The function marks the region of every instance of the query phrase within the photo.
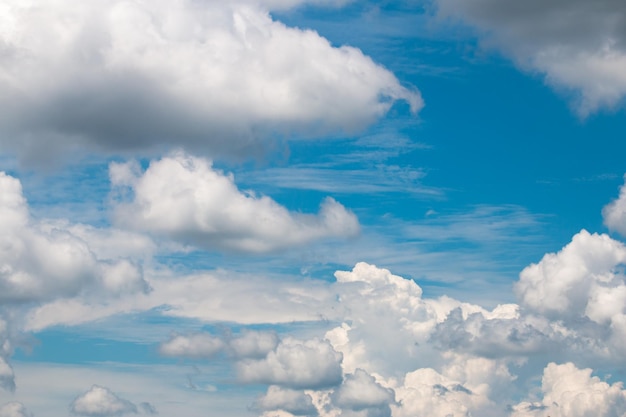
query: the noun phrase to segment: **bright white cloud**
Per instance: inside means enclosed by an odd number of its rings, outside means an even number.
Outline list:
[[[607,307],[598,303],[606,290],[623,286],[625,277],[618,271],[618,267],[626,262],[626,248],[622,243],[612,239],[606,235],[591,234],[583,230],[572,238],[571,242],[558,253],[546,254],[539,263],[530,265],[521,272],[520,279],[515,288],[524,305],[533,310],[553,317],[574,318],[586,315],[593,320],[602,321],[607,318]]]
[[[285,0],[268,1],[198,2],[190,0],[93,1],[78,4],[70,0],[40,3],[11,0],[3,2],[0,12],[0,39],[4,51],[0,59],[0,104],[5,110],[0,118],[1,142],[4,146],[26,152],[27,156],[44,160],[54,153],[78,147],[93,147],[110,151],[138,150],[172,144],[201,152],[238,154],[254,152],[272,136],[298,132],[309,137],[331,130],[353,130],[361,128],[385,113],[395,100],[406,100],[415,112],[423,106],[419,92],[402,87],[392,73],[375,63],[358,49],[346,46],[338,48],[312,30],[290,28],[272,19],[266,7],[285,8],[305,2]]]
[[[129,401],[119,397],[107,388],[95,385],[91,389],[76,398],[70,405],[70,411],[76,415],[92,417],[98,417],[119,416],[130,413],[137,413],[137,407]]]
[[[270,352],[266,358],[258,360],[244,360],[238,364],[238,371],[240,380],[247,383],[260,383],[276,385],[287,388],[300,389],[315,389],[329,387],[340,384],[342,377],[342,370],[341,365],[342,355],[334,350],[328,341],[316,339],[302,341],[291,338],[287,338],[281,341],[274,351]]]
[[[572,363],[561,364],[549,363],[544,371],[541,390],[544,398],[539,402],[522,402],[514,407],[511,417],[542,417],[546,416],[559,417],[584,417],[588,416],[607,417],[614,417],[626,415],[626,392],[623,388],[622,383],[617,383],[610,385],[592,374],[592,369],[579,369]]]
[[[18,402],[11,402],[3,405],[0,409],[0,417],[32,417],[32,413],[30,413],[22,403]]]
[[[232,176],[215,170],[207,160],[178,153],[153,162],[143,174],[136,173],[136,168],[132,163],[111,165],[111,181],[118,196],[130,191],[131,201],[118,203],[115,209],[115,220],[118,225],[167,235],[185,242],[201,246],[248,252],[265,252],[303,244],[318,239],[333,237],[351,237],[359,233],[359,225],[356,216],[330,197],[322,203],[318,215],[292,213],[266,196],[257,197],[253,193],[239,191]]]
[[[620,189],[619,197],[604,207],[602,212],[605,225],[611,230],[616,231],[626,237],[626,175],[625,178],[625,184]]]
[[[585,0],[551,1],[534,0],[521,2],[514,0],[435,0],[441,17],[461,20],[477,29],[487,45],[498,48],[524,69],[545,74],[546,82],[560,89],[574,90],[578,95],[575,104],[582,116],[603,107],[613,107],[621,103],[626,95],[626,33],[623,29],[626,18],[626,8],[621,0],[606,0],[590,2]]]

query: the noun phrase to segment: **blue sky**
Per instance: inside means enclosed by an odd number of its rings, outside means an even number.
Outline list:
[[[183,415],[364,417],[449,416],[570,417],[588,415],[614,416],[626,414],[624,355],[626,343],[626,195],[625,177],[626,11],[622,2],[477,0],[385,1],[274,0],[197,1],[187,0],[135,1],[101,0],[86,4],[64,0],[39,5],[10,0],[0,11],[0,263],[0,417],[51,416]]]

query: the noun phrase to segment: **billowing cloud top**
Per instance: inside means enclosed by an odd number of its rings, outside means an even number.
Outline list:
[[[0,7],[0,42],[4,51],[0,56],[0,105],[4,110],[0,118],[0,145],[25,152],[32,157],[49,157],[52,150],[88,146],[115,151],[144,149],[172,143],[195,151],[237,153],[250,152],[271,135],[296,132],[309,136],[325,131],[359,129],[384,113],[395,100],[406,100],[414,112],[423,106],[419,93],[402,87],[394,75],[354,48],[333,46],[314,31],[290,28],[272,19],[265,7],[291,7],[301,1],[241,1],[231,2],[176,0],[139,1],[99,0],[85,3],[68,0],[40,3],[9,0]]]

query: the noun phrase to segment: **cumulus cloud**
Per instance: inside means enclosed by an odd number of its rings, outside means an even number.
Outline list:
[[[74,414],[82,416],[97,417],[120,416],[124,414],[137,413],[137,407],[129,401],[119,397],[107,388],[102,386],[94,385],[91,389],[76,398],[70,405],[70,411]]]
[[[520,273],[520,279],[515,288],[521,300],[526,307],[550,317],[571,318],[586,316],[597,322],[602,322],[623,309],[624,304],[602,305],[607,291],[618,290],[614,301],[618,301],[625,285],[624,278],[618,267],[626,263],[626,247],[622,243],[612,239],[608,235],[591,234],[583,229],[571,239],[573,240],[559,252],[546,254],[539,263],[528,266]]]
[[[240,380],[247,383],[258,383],[276,385],[286,388],[297,389],[317,389],[335,386],[342,382],[341,354],[335,351],[328,341],[317,339],[302,341],[291,338],[286,338],[279,343],[275,350],[271,351],[266,358],[258,360],[245,360],[238,363],[238,371]]]
[[[95,1],[78,4],[69,0],[39,4],[10,0],[0,9],[0,42],[3,52],[0,56],[0,104],[5,110],[0,118],[0,141],[5,149],[14,149],[40,159],[49,158],[54,151],[85,147],[115,151],[155,149],[172,144],[201,152],[240,154],[254,151],[271,136],[296,132],[308,136],[328,131],[358,129],[384,114],[396,100],[406,100],[415,112],[423,106],[419,92],[402,87],[393,74],[375,63],[358,49],[346,46],[336,48],[314,31],[288,27],[269,16],[268,8],[288,8],[305,2],[296,0],[218,2],[214,1]],[[313,3],[330,4],[335,2],[321,0]]]
[[[278,386],[270,386],[266,394],[259,398],[255,403],[254,407],[259,410],[264,411],[274,411],[281,410],[297,416],[312,416],[317,415],[317,410],[310,395],[300,391],[282,388]]]
[[[390,404],[394,402],[395,398],[394,392],[391,388],[386,388],[377,383],[375,378],[362,369],[358,369],[352,374],[346,375],[342,384],[333,393],[331,397],[333,402],[337,407],[354,411],[366,411],[367,416],[390,417],[391,413]]]
[[[561,364],[549,363],[544,371],[541,389],[544,398],[539,402],[523,402],[513,407],[512,417],[542,417],[546,416],[559,417],[579,417],[592,416],[604,417],[623,416],[626,412],[626,392],[623,388],[622,383],[617,383],[610,385],[596,377],[591,377],[592,369],[579,369],[572,363]]]
[[[124,196],[131,201],[118,201],[115,210],[115,220],[118,225],[167,235],[185,242],[201,246],[248,252],[265,252],[303,244],[318,239],[333,237],[348,237],[356,235],[360,230],[356,216],[330,197],[324,200],[317,215],[293,213],[266,196],[256,196],[250,192],[243,192],[238,189],[232,176],[213,169],[209,161],[181,153],[177,153],[157,161],[153,161],[144,173],[140,174],[132,163],[111,165],[111,183],[120,199]]]
[[[18,402],[10,402],[3,405],[0,409],[0,417],[31,417],[33,416],[22,403]]]
[[[576,107],[583,116],[602,107],[611,108],[623,102],[626,92],[626,74],[623,69],[626,64],[626,7],[621,0],[606,0],[590,2],[583,0],[520,1],[512,0],[435,0],[440,17],[458,19],[476,28],[487,45],[497,48],[526,70],[543,73],[547,83],[558,88],[577,92]]]
[[[91,247],[88,241],[83,239],[85,235],[75,235],[66,221],[32,220],[30,216],[27,202],[23,195],[20,181],[0,171],[0,300],[10,303],[49,300],[58,297],[72,297],[91,288],[110,295],[126,292],[143,292],[149,290],[139,265],[124,257],[111,258],[103,254],[96,254],[97,247]]]
[[[602,212],[604,223],[610,230],[616,231],[626,237],[626,184],[620,188],[619,197],[604,207]],[[625,183],[626,181],[626,175],[625,178]]]

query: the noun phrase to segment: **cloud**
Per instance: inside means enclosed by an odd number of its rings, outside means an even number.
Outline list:
[[[74,414],[82,416],[95,417],[120,416],[124,414],[137,413],[137,407],[129,401],[119,397],[112,392],[108,388],[95,385],[93,385],[90,390],[79,396],[70,404],[70,411]]]
[[[272,137],[295,133],[312,136],[330,131],[360,129],[386,113],[395,100],[406,100],[415,112],[423,106],[419,92],[402,87],[393,74],[356,49],[348,46],[335,47],[314,31],[288,27],[272,19],[266,7],[287,9],[304,1],[273,1],[195,2],[190,0],[125,2],[100,0],[79,5],[69,0],[36,5],[12,0],[5,3],[0,16],[0,42],[3,46],[0,69],[0,106],[7,109],[0,118],[0,138],[3,148],[15,150],[38,161],[79,148],[97,149],[114,152],[155,150],[172,145],[204,153],[246,155],[256,152]],[[328,0],[312,3],[331,4]]]
[[[10,402],[3,405],[0,409],[0,417],[32,417],[33,415],[26,408],[22,403],[18,402]]]
[[[257,197],[250,192],[241,192],[235,184],[233,176],[213,169],[209,161],[181,153],[177,153],[157,161],[153,161],[143,174],[136,173],[137,168],[131,163],[111,165],[111,179],[114,190],[118,195],[131,194],[129,202],[118,201],[115,207],[115,220],[118,225],[166,235],[184,242],[204,247],[255,253],[284,249],[320,239],[334,237],[344,238],[355,236],[360,231],[357,217],[330,197],[324,200],[317,215],[293,213],[266,196]]]
[[[610,230],[616,231],[626,237],[626,175],[625,178],[625,184],[620,189],[619,197],[604,207],[602,212],[604,223]]]
[[[203,358],[209,358],[217,354],[224,348],[224,344],[221,339],[212,336],[208,334],[200,333],[185,336],[183,335],[174,335],[171,339],[160,346],[159,351],[162,355],[168,356],[190,358],[196,359]]]
[[[605,417],[622,416],[626,411],[626,392],[623,388],[622,383],[617,383],[610,385],[596,377],[591,377],[592,369],[579,369],[572,363],[567,363],[560,365],[551,362],[544,370],[541,389],[544,398],[539,402],[523,402],[513,407],[512,417],[542,417],[546,416],[559,417],[579,417],[592,416]]]
[[[621,0],[606,0],[594,2],[583,0],[562,1],[558,0],[544,1],[537,0],[521,2],[514,0],[436,0],[439,16],[463,21],[476,29],[486,45],[500,50],[522,68],[529,71],[543,73],[547,83],[558,89],[570,90],[576,93],[575,105],[582,116],[602,108],[612,108],[622,103],[626,94],[626,74],[623,69],[626,64],[626,7]]]
[[[390,404],[395,401],[394,390],[386,388],[377,383],[375,379],[365,371],[361,369],[357,369],[353,374],[346,375],[342,384],[333,393],[331,397],[334,404],[343,409],[347,409],[355,411],[361,411],[366,410],[368,416],[391,416]]]
[[[275,350],[268,353],[266,358],[258,360],[244,360],[237,364],[239,379],[243,382],[269,384],[294,389],[319,389],[337,385],[342,381],[341,353],[336,352],[328,341],[316,339],[302,341],[291,338],[286,338],[279,343]]]
[[[0,356],[0,387],[6,390],[14,391],[16,386],[15,383],[15,377],[13,369],[9,363],[8,363],[4,357]]]
[[[271,411],[282,410],[297,416],[314,416],[318,414],[310,395],[303,392],[289,389],[285,389],[278,386],[269,386],[266,394],[259,398],[254,404],[254,408],[263,411]]]
[[[597,322],[602,322],[620,311],[626,304],[603,305],[602,300],[608,290],[621,292],[626,283],[623,275],[617,268],[626,263],[626,247],[622,243],[612,239],[608,235],[591,234],[583,229],[571,239],[573,240],[559,252],[546,254],[539,263],[528,266],[520,274],[520,280],[516,284],[515,289],[523,304],[528,308],[550,317],[574,319],[584,315]],[[620,300],[618,295],[614,301]]]
[[[148,288],[139,265],[126,258],[96,253],[98,245],[92,247],[84,234],[75,234],[67,221],[35,220],[30,218],[28,206],[19,181],[3,172],[0,173],[0,300],[9,303],[52,300],[58,297],[71,297],[83,292],[104,291],[96,295],[101,298],[102,294],[115,295],[128,292],[146,292]]]
[[[229,340],[229,346],[233,355],[239,358],[262,358],[275,349],[279,342],[277,334],[273,332],[245,331],[243,333]]]

